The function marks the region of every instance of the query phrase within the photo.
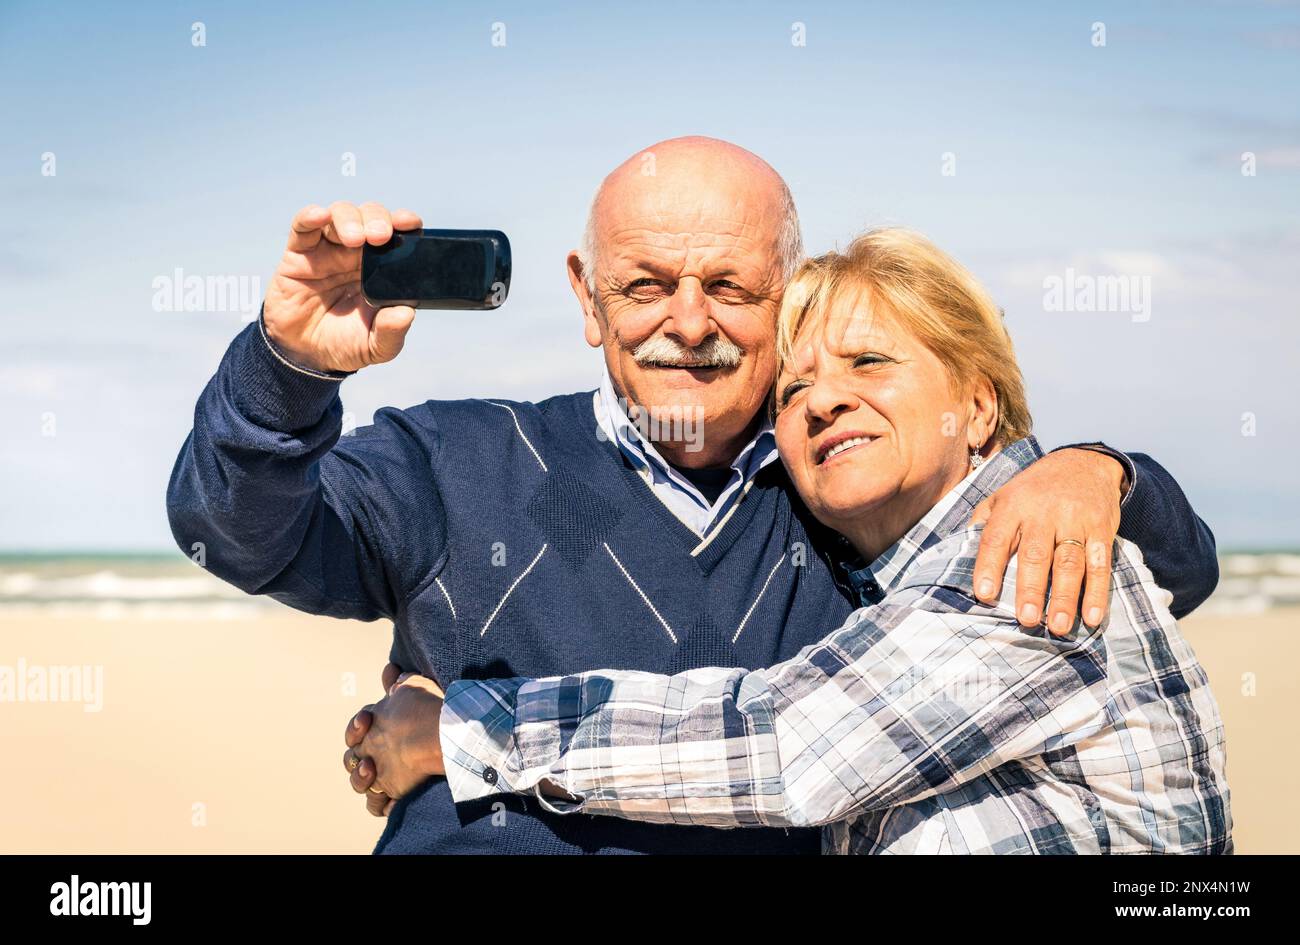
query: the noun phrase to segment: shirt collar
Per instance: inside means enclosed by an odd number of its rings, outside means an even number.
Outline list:
[[[615,443],[634,464],[641,468],[653,467],[659,475],[693,496],[707,509],[709,505],[697,488],[674,467],[662,457],[653,442],[646,438],[628,416],[625,403],[615,391],[607,367],[594,400],[595,413],[599,428],[605,439]],[[761,469],[778,459],[773,424],[767,417],[753,437],[732,461],[731,467],[743,483],[750,481]]]
[[[860,601],[875,602],[900,585],[913,564],[922,552],[946,538],[967,528],[975,507],[1021,471],[1044,455],[1035,437],[1030,436],[1015,442],[996,453],[943,496],[907,533],[869,564],[851,553],[839,566],[844,579]]]

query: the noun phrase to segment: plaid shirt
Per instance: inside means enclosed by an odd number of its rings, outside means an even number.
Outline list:
[[[1102,633],[1079,625],[1066,639],[1019,627],[1014,611],[1014,560],[1000,602],[985,606],[973,597],[972,572],[980,531],[966,526],[974,506],[1042,454],[1032,437],[1005,448],[945,496],[903,539],[851,579],[867,601],[844,625],[785,663],[764,670],[697,669],[669,677],[643,672],[601,671],[548,679],[461,681],[450,686],[441,719],[442,748],[452,792],[458,802],[500,792],[536,792],[547,808],[655,822],[725,827],[825,825],[823,848],[835,853],[1226,853],[1233,849],[1222,724],[1205,675],[1167,609],[1171,597],[1154,584],[1137,548],[1121,539],[1115,549],[1111,609]],[[570,804],[541,796],[538,785],[549,778],[578,800]]]

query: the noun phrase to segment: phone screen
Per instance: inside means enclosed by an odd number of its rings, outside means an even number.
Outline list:
[[[366,247],[363,256],[363,292],[374,303],[420,304],[424,307],[457,308],[493,308],[500,304],[502,275],[508,286],[508,245],[503,234],[492,231],[448,231],[427,230],[395,233],[392,241],[380,247]]]

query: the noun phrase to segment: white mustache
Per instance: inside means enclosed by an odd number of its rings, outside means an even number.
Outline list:
[[[738,345],[719,335],[713,335],[696,347],[687,347],[667,337],[656,335],[638,345],[631,353],[637,364],[643,367],[716,368],[736,368],[741,364],[744,352]]]

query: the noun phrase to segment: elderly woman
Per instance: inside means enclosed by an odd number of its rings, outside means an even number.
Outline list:
[[[988,606],[977,599],[970,582],[981,529],[969,525],[975,505],[1040,456],[1012,347],[996,305],[967,271],[921,236],[884,228],[806,264],[787,289],[777,330],[782,366],[774,396],[780,455],[809,510],[857,552],[843,571],[861,606],[846,623],[790,661],[763,670],[699,669],[672,676],[606,670],[554,679],[463,681],[450,686],[441,713],[441,762],[458,801],[500,792],[536,792],[550,808],[658,822],[722,827],[825,825],[824,849],[848,853],[1226,853],[1233,846],[1222,725],[1208,682],[1136,547],[1121,539],[1113,550],[1111,615],[1098,630],[1079,625],[1065,638],[1019,626],[1009,595]]]

